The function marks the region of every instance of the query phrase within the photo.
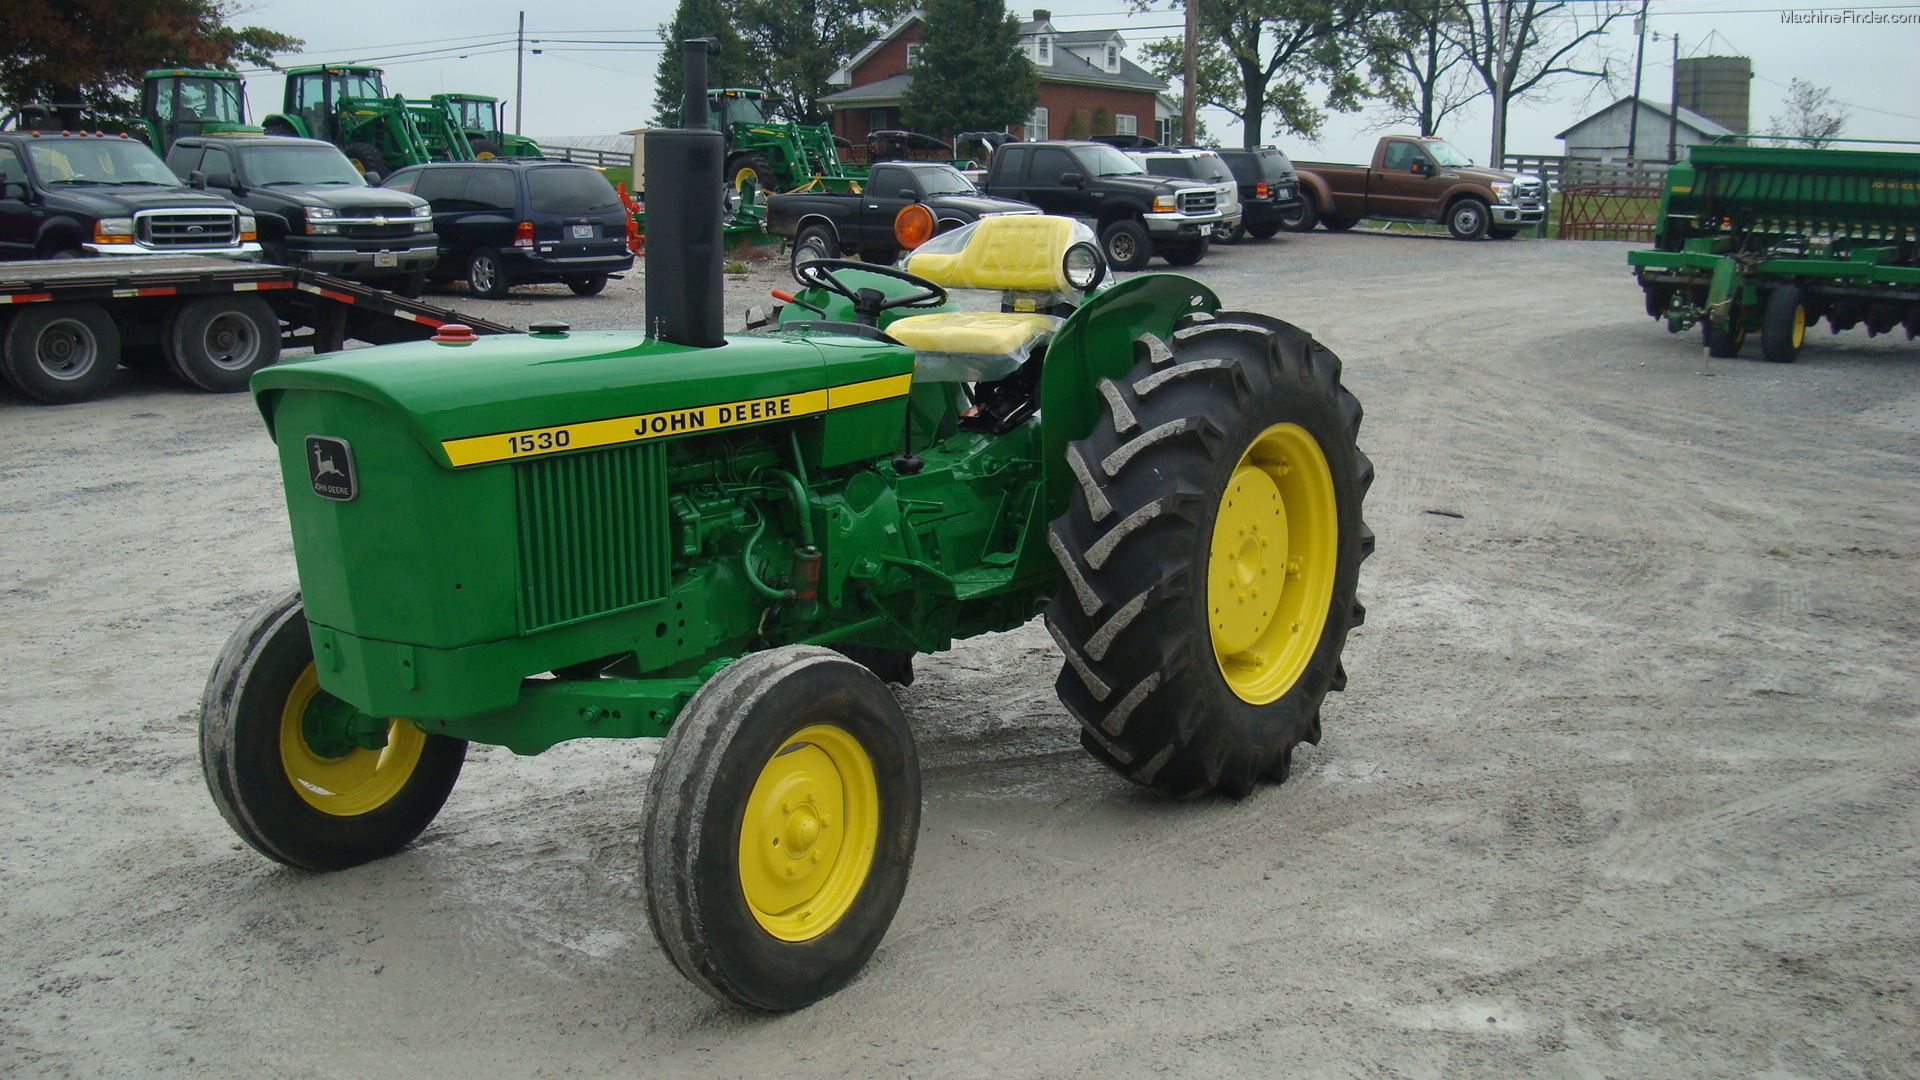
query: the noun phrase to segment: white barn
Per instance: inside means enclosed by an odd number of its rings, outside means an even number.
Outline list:
[[[1643,161],[1665,162],[1669,160],[1668,147],[1670,127],[1678,148],[1711,142],[1717,137],[1735,134],[1730,129],[1687,108],[1679,107],[1676,119],[1672,105],[1643,100],[1638,101],[1639,117],[1635,139],[1637,152],[1629,154],[1628,146],[1634,98],[1623,98],[1581,120],[1555,137],[1564,141],[1564,152],[1567,157],[1604,161],[1624,160],[1630,157]]]

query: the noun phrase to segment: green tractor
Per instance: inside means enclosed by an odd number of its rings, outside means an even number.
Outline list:
[[[886,682],[910,682],[913,655],[1043,615],[1066,660],[1056,687],[1090,754],[1132,781],[1179,799],[1286,779],[1294,746],[1319,739],[1322,698],[1345,685],[1342,645],[1363,616],[1355,584],[1374,541],[1360,514],[1373,469],[1355,444],[1362,409],[1342,385],[1340,361],[1302,329],[1261,313],[1225,311],[1210,288],[1184,276],[1143,274],[1111,285],[1090,230],[1062,217],[993,217],[925,242],[902,268],[829,260],[801,265],[802,291],[758,332],[722,333],[721,205],[711,195],[724,140],[703,126],[704,42],[688,43],[688,127],[649,132],[650,259],[678,272],[648,275],[646,335],[536,324],[528,335],[480,338],[451,325],[430,340],[289,361],[256,374],[252,388],[280,456],[300,584],[252,615],[231,637],[208,682],[200,727],[204,773],[216,803],[239,835],[268,858],[316,871],[346,868],[400,851],[434,820],[476,740],[532,755],[566,739],[659,738],[640,843],[651,925],[676,967],[717,999],[771,1012],[807,1006],[851,981],[884,936],[903,894],[918,832],[921,792],[913,733]],[[948,289],[997,289],[1002,311],[956,312]]]
[[[265,133],[321,139],[338,145],[362,172],[379,173],[428,161],[462,161],[474,159],[466,136],[456,130],[447,113],[436,103],[385,95],[382,69],[350,65],[329,65],[287,69],[282,112],[264,118]]]
[[[544,156],[532,140],[505,131],[500,119],[498,98],[474,94],[442,94],[431,96],[430,101],[445,113],[452,127],[466,139],[471,156],[477,160],[503,157],[514,158],[540,158]]]
[[[144,72],[139,119],[136,130],[156,153],[164,156],[181,136],[262,132],[262,128],[247,124],[243,78],[235,72],[191,69],[161,69]]]
[[[708,91],[709,126],[726,137],[724,177],[737,190],[750,182],[758,192],[787,192],[815,181],[834,190],[858,189],[852,184],[865,174],[850,172],[840,159],[838,143],[827,125],[811,125],[771,120],[764,110],[772,99],[766,90],[755,88],[724,88]]]

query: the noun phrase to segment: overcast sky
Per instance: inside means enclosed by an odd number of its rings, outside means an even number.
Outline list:
[[[466,0],[458,5],[339,0],[259,0],[237,20],[303,37],[307,55],[282,58],[283,64],[364,60],[386,67],[389,90],[419,97],[448,90],[516,98],[514,34],[519,13],[526,10],[529,51],[525,57],[524,132],[532,137],[611,134],[643,125],[651,113],[659,26],[672,18],[674,0],[642,0],[621,4],[550,0],[533,7],[520,0]],[[1679,35],[1682,55],[1749,55],[1755,68],[1751,110],[1754,127],[1764,129],[1793,78],[1808,79],[1854,107],[1848,135],[1920,141],[1920,0],[1874,0],[1850,10],[1908,17],[1907,24],[1796,24],[1783,21],[1781,11],[1840,10],[1832,0],[1792,9],[1786,0],[1653,0],[1649,29]],[[1633,57],[1632,32],[1623,19],[1608,39],[1623,77],[1616,93],[1569,82],[1543,101],[1521,103],[1510,121],[1509,152],[1558,155],[1563,148],[1553,135],[1629,90]],[[1053,22],[1063,30],[1120,29],[1134,53],[1149,41],[1178,33],[1179,8],[1132,14],[1123,0],[1052,0]],[[1268,128],[1266,140],[1303,159],[1361,160],[1373,146],[1377,114],[1335,116],[1318,145]],[[1648,38],[1642,97],[1664,102],[1670,95],[1672,44]],[[1490,141],[1484,106],[1445,131],[1468,155],[1484,161]],[[255,118],[278,109],[282,80],[269,74],[249,77],[249,99]],[[1239,123],[1226,114],[1207,109],[1203,119],[1222,144],[1239,144]]]

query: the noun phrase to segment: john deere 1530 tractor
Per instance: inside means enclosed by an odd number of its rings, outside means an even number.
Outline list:
[[[648,134],[649,261],[645,336],[536,325],[528,335],[477,339],[450,326],[430,340],[287,362],[256,374],[253,391],[279,452],[301,583],[237,629],[210,677],[202,717],[203,768],[216,803],[240,836],[270,859],[319,871],[393,854],[424,830],[450,794],[471,739],[531,754],[573,738],[666,738],[651,776],[640,849],[652,928],[678,970],[719,999],[769,1011],[804,1007],[852,980],[885,934],[906,886],[922,798],[913,733],[886,681],[910,681],[912,655],[1043,616],[1065,659],[1056,687],[1089,752],[1125,777],[1179,799],[1285,779],[1295,745],[1318,740],[1323,696],[1343,686],[1342,645],[1362,617],[1355,581],[1373,540],[1360,515],[1373,470],[1354,442],[1362,417],[1334,355],[1301,329],[1268,315],[1224,310],[1208,287],[1180,275],[1140,275],[1112,285],[1091,232],[1069,218],[1002,216],[930,239],[932,220],[907,211],[899,230],[912,252],[903,268],[827,260],[800,265],[803,290],[763,329],[728,337],[721,327],[721,134],[704,128],[705,43],[688,42],[686,127]],[[948,289],[998,291],[999,311],[957,311]]]

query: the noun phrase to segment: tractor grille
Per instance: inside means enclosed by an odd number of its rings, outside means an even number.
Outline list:
[[[519,624],[524,633],[641,604],[667,596],[670,558],[664,451],[658,444],[642,444],[575,455],[526,461],[515,466],[518,512],[519,564]]]
[[[231,246],[237,242],[237,213],[214,209],[141,211],[135,215],[136,241],[143,245],[156,248],[179,248],[221,246]]]
[[[1177,205],[1183,214],[1210,214],[1216,211],[1218,199],[1217,193],[1209,189],[1181,190],[1177,196]]]

